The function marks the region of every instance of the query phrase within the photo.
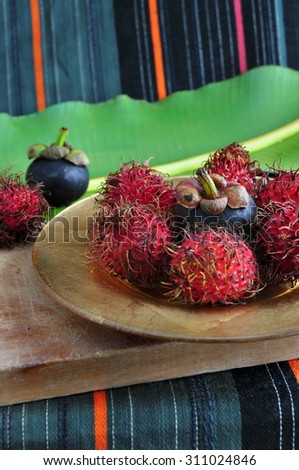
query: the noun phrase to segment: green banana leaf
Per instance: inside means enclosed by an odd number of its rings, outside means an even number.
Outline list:
[[[100,104],[91,104],[80,102],[67,102],[52,106],[38,113],[25,116],[13,117],[7,114],[0,114],[0,134],[1,138],[0,155],[0,171],[10,168],[13,172],[25,172],[30,162],[26,156],[27,148],[34,143],[44,143],[48,145],[55,141],[59,129],[63,126],[69,129],[68,141],[88,154],[91,163],[89,168],[91,179],[89,193],[95,192],[101,178],[118,168],[121,162],[127,162],[131,160],[143,161],[152,157],[151,165],[171,175],[189,174],[206,159],[209,153],[234,141],[245,143],[254,160],[258,160],[263,168],[279,158],[285,168],[299,164],[299,72],[279,66],[263,66],[251,70],[244,74],[222,82],[210,84],[194,91],[184,91],[175,93],[162,101],[154,103],[132,99],[124,95]]]

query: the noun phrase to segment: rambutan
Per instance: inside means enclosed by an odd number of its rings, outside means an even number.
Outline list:
[[[44,198],[41,189],[39,185],[32,186],[22,182],[21,175],[8,175],[7,173],[0,175],[0,246],[7,246],[12,247],[15,243],[28,240],[36,236],[40,230],[45,219],[48,208],[48,204]]]
[[[237,303],[246,300],[255,295],[258,286],[259,270],[254,252],[241,238],[223,229],[217,230],[207,229],[186,237],[180,246],[172,251],[169,273],[169,283],[170,290],[164,294],[172,300],[182,301],[186,303],[214,304],[218,303],[225,304]]]
[[[131,203],[159,209],[161,211],[171,211],[176,204],[175,193],[171,182],[167,180],[163,174],[150,167],[148,161],[141,163],[137,163],[133,161],[122,165],[118,171],[109,174],[105,182],[101,188],[100,193],[107,202],[121,205]]]
[[[270,204],[265,208],[263,217],[260,223],[260,227],[257,234],[256,247],[258,257],[263,268],[262,271],[266,281],[270,284],[288,283],[293,286],[299,279],[299,207],[297,202],[290,201],[280,203]]]
[[[117,206],[105,203],[100,206],[94,216],[93,231],[90,244],[91,258],[98,267],[106,269],[111,274],[138,286],[144,286],[149,287],[154,285],[159,281],[165,270],[165,265],[168,259],[168,249],[172,241],[171,231],[166,218],[156,214],[153,210],[136,205]]]
[[[256,204],[261,207],[265,207],[270,203],[275,202],[282,203],[286,201],[293,201],[299,204],[299,170],[291,170],[289,171],[273,168],[269,176],[265,175],[260,181],[258,185],[258,189],[256,199]]]
[[[211,174],[219,174],[229,181],[234,181],[244,186],[251,195],[255,195],[255,181],[253,175],[253,168],[256,162],[251,162],[249,152],[239,143],[235,142],[225,147],[217,150],[215,153],[210,155],[205,165],[206,170]]]

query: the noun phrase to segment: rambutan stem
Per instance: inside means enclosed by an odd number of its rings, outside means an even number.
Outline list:
[[[60,130],[55,143],[58,146],[62,146],[64,145],[65,139],[68,134],[68,129],[63,127]]]
[[[216,186],[214,182],[210,176],[207,172],[205,168],[201,168],[197,169],[196,174],[199,180],[203,187],[205,192],[208,199],[215,199],[219,196],[218,191]]]

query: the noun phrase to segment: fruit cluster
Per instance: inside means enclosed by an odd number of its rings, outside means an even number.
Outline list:
[[[267,286],[285,283],[293,287],[299,279],[299,172],[272,168],[264,172],[251,160],[248,151],[240,144],[234,143],[210,155],[204,166],[195,170],[193,177],[185,178],[175,185],[164,175],[150,167],[148,162],[123,164],[118,171],[111,173],[100,189],[96,202],[89,248],[93,263],[113,275],[138,287],[154,288],[169,300],[194,304],[229,304],[245,302]]]

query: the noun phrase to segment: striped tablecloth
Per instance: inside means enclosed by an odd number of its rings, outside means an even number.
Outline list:
[[[0,28],[2,40],[0,44],[0,111],[16,115],[28,114],[60,102],[70,101],[101,102],[121,94],[126,94],[134,98],[156,101],[179,90],[195,89],[211,82],[221,81],[262,65],[280,65],[299,70],[299,58],[298,37],[299,33],[298,1],[292,0],[119,0],[0,0]]]
[[[262,449],[299,449],[299,359],[290,361],[172,380],[131,386],[115,389],[9,406],[0,408],[0,449],[69,449],[73,450],[88,449],[114,449],[118,450],[141,449],[149,450],[184,449],[204,449],[208,450],[239,449],[255,450]]]

